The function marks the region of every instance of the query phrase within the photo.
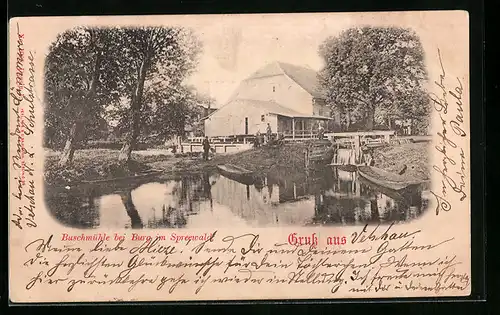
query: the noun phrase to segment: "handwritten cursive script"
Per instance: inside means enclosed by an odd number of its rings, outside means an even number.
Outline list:
[[[452,205],[449,201],[449,194],[450,190],[458,195],[461,202],[467,197],[466,188],[466,158],[464,149],[458,143],[456,137],[461,138],[467,135],[463,127],[464,123],[463,96],[464,89],[461,80],[457,76],[454,88],[449,88],[446,82],[447,78],[447,74],[442,59],[440,50],[438,48],[438,55],[441,72],[438,80],[434,82],[440,91],[438,94],[433,93],[429,94],[434,105],[434,109],[438,114],[440,121],[440,131],[436,132],[440,143],[434,147],[439,154],[441,163],[433,166],[433,170],[441,176],[441,188],[439,192],[431,191],[437,203],[436,210],[436,215],[443,211],[451,211]],[[460,157],[460,161],[456,161],[456,157]]]
[[[11,223],[19,229],[26,227],[32,228],[37,227],[36,218],[36,198],[35,175],[35,153],[32,146],[28,145],[30,138],[34,136],[35,119],[35,51],[29,51],[26,55],[25,46],[26,36],[20,30],[19,25],[17,25],[17,44],[15,80],[15,86],[10,88],[11,108],[15,118],[15,123],[9,134],[15,139],[16,147],[15,152],[11,157],[11,161],[14,184],[10,194],[17,200],[18,205],[14,207],[15,211],[12,211]],[[28,70],[27,85],[25,82],[25,70]]]
[[[129,292],[150,286],[157,291],[164,291],[170,295],[191,293],[197,295],[219,289],[223,286],[240,287],[260,285],[276,286],[276,290],[285,285],[300,285],[321,287],[332,295],[342,292],[393,292],[432,289],[436,292],[446,292],[450,290],[465,290],[470,282],[468,274],[457,269],[461,264],[456,255],[440,255],[441,249],[454,242],[454,238],[436,239],[431,242],[419,240],[420,230],[396,229],[392,223],[389,227],[365,226],[358,232],[352,234],[349,248],[328,246],[325,241],[307,245],[283,243],[264,246],[259,234],[221,235],[215,230],[208,239],[182,243],[160,238],[150,238],[139,244],[130,240],[103,237],[94,244],[84,243],[85,247],[72,245],[52,235],[46,239],[37,239],[28,243],[25,248],[27,256],[24,263],[27,272],[32,273],[25,286],[27,291],[39,286],[62,288],[69,293],[89,287],[103,287],[124,286]],[[110,256],[114,251],[120,255]]]

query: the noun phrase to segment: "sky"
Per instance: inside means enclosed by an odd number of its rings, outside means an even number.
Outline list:
[[[189,80],[198,90],[215,98],[219,106],[224,105],[241,81],[266,64],[275,61],[280,61],[312,68],[317,71],[323,67],[323,62],[318,53],[318,48],[327,37],[339,35],[341,31],[354,26],[400,26],[412,29],[418,34],[426,53],[429,77],[433,78],[439,75],[439,61],[436,50],[441,49],[441,54],[453,68],[461,67],[468,74],[468,65],[463,64],[463,55],[456,53],[449,41],[468,41],[467,24],[453,23],[453,17],[460,17],[456,12],[417,12],[343,13],[316,14],[270,15],[222,16],[217,19],[201,19],[195,29],[204,46],[204,51],[196,72]]]
[[[257,18],[251,23],[243,23],[236,21],[215,23],[196,32],[205,47],[196,72],[188,81],[194,85],[202,92],[210,95],[216,99],[218,106],[223,105],[234,91],[241,81],[260,68],[273,61],[280,61],[311,68],[318,71],[324,63],[318,54],[319,45],[329,36],[337,35],[347,24],[350,18],[345,17],[337,19],[336,23],[328,25],[320,21],[309,18],[286,19],[285,21],[264,22]],[[296,29],[300,32],[290,32]]]
[[[147,24],[161,26],[182,26],[192,28],[203,45],[203,50],[196,72],[185,82],[195,86],[201,93],[208,94],[216,99],[218,106],[224,105],[241,81],[260,68],[273,61],[280,61],[308,67],[319,71],[324,63],[318,55],[318,48],[327,37],[338,35],[341,31],[354,26],[388,26],[395,25],[412,29],[419,35],[425,51],[430,79],[439,76],[440,67],[437,52],[439,48],[448,69],[452,69],[461,74],[468,75],[468,53],[457,53],[456,47],[468,47],[468,24],[463,22],[466,14],[460,11],[417,11],[409,12],[338,13],[276,14],[212,15],[200,15],[150,16],[146,18],[138,16],[84,17],[57,17],[31,18],[40,24],[36,40],[47,49],[58,33],[79,25],[107,26],[112,25],[130,26]]]

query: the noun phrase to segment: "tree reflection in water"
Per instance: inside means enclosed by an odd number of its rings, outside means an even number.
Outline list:
[[[332,176],[325,176],[326,180],[319,180],[319,187],[314,188],[315,200],[315,215],[310,224],[327,224],[338,223],[347,224],[371,222],[396,221],[401,221],[410,220],[418,216],[427,205],[423,203],[422,194],[422,188],[417,186],[398,192],[390,191],[358,178],[355,172],[344,172],[333,168]]]
[[[138,184],[127,188],[105,187],[100,190],[78,191],[63,191],[48,195],[47,204],[53,213],[62,223],[81,228],[95,227],[101,225],[129,226],[134,229],[147,228],[182,228],[194,224],[198,226],[212,222],[243,222],[250,226],[260,226],[356,224],[376,222],[410,220],[418,216],[427,205],[427,200],[422,199],[422,187],[414,187],[403,192],[386,191],[357,177],[355,172],[342,171],[329,167],[325,169],[308,173],[298,170],[276,169],[265,175],[255,178],[253,185],[236,181],[216,174],[204,173]]]
[[[127,209],[131,209],[134,206],[139,208],[138,212],[146,221],[143,227],[154,228],[184,228],[188,223],[188,217],[192,215],[197,215],[200,211],[200,202],[207,201],[210,209],[213,213],[212,185],[217,180],[208,173],[204,173],[197,175],[192,175],[179,178],[162,183],[158,182],[155,187],[151,187],[151,193],[163,196],[151,205],[150,202],[146,204],[138,204],[138,200],[128,199],[122,199],[128,202]],[[148,190],[136,193],[144,195],[150,193]],[[134,216],[137,211],[129,213]]]
[[[48,209],[53,216],[61,223],[65,225],[77,228],[90,228],[100,225],[100,220],[99,211],[96,205],[96,193],[93,189],[85,190],[76,190],[56,189],[51,187],[46,189],[45,196],[45,201]]]
[[[372,199],[370,201],[370,206],[371,214],[370,221],[373,222],[379,222],[380,220],[380,216],[379,212],[378,207],[376,196]]]
[[[212,212],[213,210],[213,200],[211,190],[210,175],[208,172],[204,172],[202,175],[203,189],[204,197],[209,200],[210,204],[210,208]]]
[[[130,190],[123,191],[119,193],[119,194],[124,205],[126,211],[131,220],[131,227],[135,229],[138,229],[143,228],[143,224],[138,212],[133,202],[131,193],[132,189],[128,189]]]

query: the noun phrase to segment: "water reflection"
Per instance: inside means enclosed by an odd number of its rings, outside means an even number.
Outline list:
[[[53,214],[64,224],[76,227],[87,228],[102,226],[109,228],[123,227],[136,229],[145,228],[170,228],[199,227],[203,228],[232,227],[256,227],[294,225],[298,226],[315,225],[347,225],[389,221],[406,221],[418,217],[427,206],[428,193],[418,186],[402,192],[387,191],[360,178],[353,172],[344,171],[334,168],[327,168],[314,174],[295,173],[291,174],[285,170],[275,170],[266,176],[255,178],[252,185],[244,181],[240,182],[214,173],[206,173],[172,179],[158,180],[127,187],[96,187],[89,189],[47,193],[46,201]]]

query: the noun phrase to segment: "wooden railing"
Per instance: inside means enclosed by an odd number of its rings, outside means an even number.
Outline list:
[[[316,132],[309,130],[295,130],[295,133],[294,133],[290,131],[285,131],[283,134],[285,138],[285,141],[297,141],[315,139],[318,137],[317,132]]]
[[[244,144],[240,143],[217,143],[211,142],[211,148],[217,153],[225,153],[236,152],[252,148],[252,144],[248,143]],[[198,143],[181,143],[182,148],[182,152],[186,153],[187,152],[203,152],[203,148],[202,144]]]
[[[376,145],[384,143],[392,143],[395,138],[395,131],[392,130],[384,131],[347,132],[324,133],[324,138],[338,143],[347,144],[354,144],[358,141],[370,145]],[[317,131],[305,130],[296,130],[293,133],[291,130],[287,130],[282,133],[286,142],[295,141],[304,141],[318,138],[318,134]],[[242,144],[253,143],[255,139],[255,135],[242,135],[240,136],[230,136],[209,138],[210,143],[233,144]],[[204,137],[188,137],[187,142],[195,144],[197,143],[202,144]],[[273,138],[277,137],[276,133],[273,133]],[[262,138],[267,135],[262,134]]]
[[[215,137],[209,138],[209,142],[211,143],[232,144],[242,144],[251,143],[254,141],[255,137],[256,136],[250,135],[246,136],[235,136],[219,137]],[[204,138],[205,137],[189,137],[187,140],[188,143],[198,144],[197,143],[201,144],[203,142]]]

